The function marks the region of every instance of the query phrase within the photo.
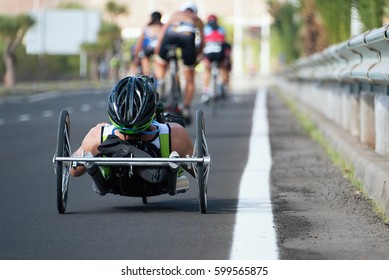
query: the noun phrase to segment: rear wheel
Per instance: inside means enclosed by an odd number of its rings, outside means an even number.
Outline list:
[[[174,116],[179,117],[181,118],[182,116],[180,109],[181,98],[181,94],[180,83],[178,78],[177,75],[173,75],[175,76],[172,76],[172,82],[171,90],[170,95],[171,93],[170,99],[170,103],[169,105],[171,109],[171,112]]]
[[[211,74],[211,89],[210,100],[211,104],[212,116],[215,117],[217,116],[217,104],[219,96],[218,87],[218,67],[215,61],[212,63]]]
[[[210,165],[203,162],[197,162],[196,165],[195,170],[199,193],[199,207],[201,213],[207,213],[207,189],[208,177]],[[206,141],[205,135],[204,116],[203,111],[199,110],[196,113],[196,133],[195,154],[196,158],[203,158],[209,156],[208,147]]]
[[[190,119],[189,121],[183,116],[181,108],[182,98],[181,86],[180,81],[178,63],[176,58],[172,58],[169,63],[170,73],[169,79],[170,85],[170,89],[167,93],[167,98],[166,102],[165,107],[166,112],[168,112],[173,116],[178,118],[182,120],[181,122],[183,126],[190,123]]]
[[[70,172],[70,163],[61,161],[56,161],[56,174],[57,196],[57,208],[59,213],[61,214],[65,213],[67,202]],[[58,125],[57,140],[57,144],[56,157],[68,157],[71,155],[70,140],[70,120],[69,115],[66,110],[61,111]]]

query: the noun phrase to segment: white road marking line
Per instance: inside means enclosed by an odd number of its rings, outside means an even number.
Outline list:
[[[0,119],[0,125],[6,124],[5,123],[4,119]]]
[[[84,112],[90,111],[91,109],[91,105],[89,104],[83,104],[81,107],[81,111]]]
[[[59,93],[55,91],[50,91],[52,92],[45,92],[37,94],[35,94],[29,97],[28,100],[29,103],[33,103],[42,101],[55,98],[59,96]]]
[[[42,117],[47,118],[49,118],[53,116],[54,114],[55,113],[51,110],[47,110],[42,112]]]
[[[106,108],[107,104],[107,102],[102,100],[100,101],[99,101],[97,106],[100,108]]]
[[[70,114],[72,114],[74,112],[74,108],[72,107],[68,107],[63,110],[65,110]]]
[[[18,119],[20,122],[24,122],[29,121],[31,120],[31,116],[28,114],[22,114],[24,115],[19,115]]]
[[[259,89],[257,94],[253,116],[249,150],[249,158],[241,179],[240,186],[240,190],[232,248],[230,254],[230,259],[250,260],[257,259],[278,259],[278,251],[275,231],[273,225],[273,219],[269,185],[271,162],[270,143],[269,145],[266,100],[267,96],[266,89]]]

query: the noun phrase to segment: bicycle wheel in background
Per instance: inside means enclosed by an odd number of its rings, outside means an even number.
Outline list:
[[[210,103],[212,115],[214,117],[216,117],[218,112],[218,107],[217,109],[218,103],[219,93],[218,90],[219,90],[218,83],[218,79],[219,71],[218,66],[216,61],[214,61],[212,62],[211,71],[211,84]]]

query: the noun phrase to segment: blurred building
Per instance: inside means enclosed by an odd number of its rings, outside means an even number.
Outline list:
[[[252,66],[247,64],[256,61],[255,65],[260,65],[258,71],[265,73],[269,72],[269,55],[268,38],[270,30],[270,17],[267,12],[266,0],[194,0],[198,7],[200,17],[205,20],[209,14],[217,14],[224,22],[233,26],[233,30],[234,38],[232,38],[234,61],[234,71],[240,73]],[[116,19],[118,24],[123,29],[123,36],[128,38],[138,36],[143,25],[147,23],[151,12],[159,10],[166,18],[177,9],[185,0],[117,0],[114,2],[127,7],[128,13],[120,16]],[[87,9],[103,11],[108,0],[0,0],[0,13],[7,14],[16,14],[27,13],[34,11],[57,8],[59,4],[66,3],[79,3]],[[254,50],[245,49],[243,42],[248,37],[259,42],[260,55]]]

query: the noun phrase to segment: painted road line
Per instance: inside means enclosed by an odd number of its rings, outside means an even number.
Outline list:
[[[24,122],[29,121],[31,120],[31,116],[28,114],[21,114],[23,115],[19,115],[18,119],[20,122]]]
[[[91,110],[92,106],[89,104],[83,104],[81,107],[81,111],[83,112],[87,112]]]
[[[46,110],[42,112],[42,117],[47,118],[49,118],[53,116],[54,114],[53,110]]]
[[[265,89],[259,89],[256,97],[255,106],[253,114],[252,125],[249,148],[249,158],[241,179],[239,196],[232,248],[230,254],[230,259],[250,260],[255,259],[259,259],[274,260],[278,259],[278,252],[276,240],[276,236],[274,228],[269,184],[271,164],[271,153],[268,134],[268,129],[266,103],[267,94]]]
[[[49,91],[51,92],[46,92],[35,94],[29,97],[28,100],[29,103],[33,103],[42,101],[55,98],[59,96],[59,93],[55,91]]]

